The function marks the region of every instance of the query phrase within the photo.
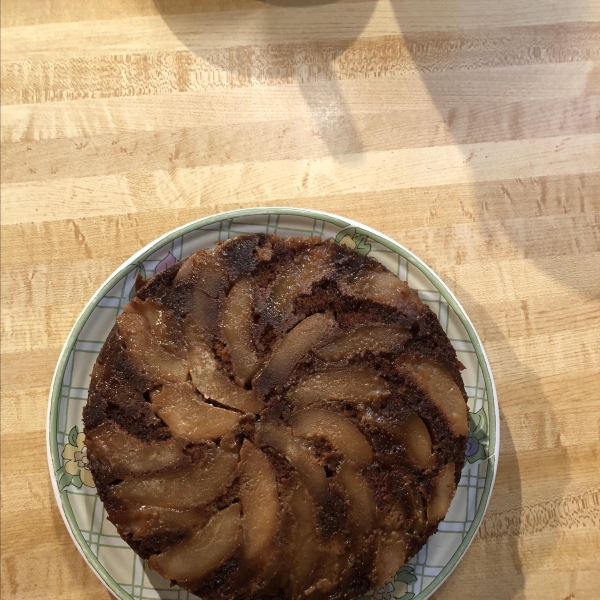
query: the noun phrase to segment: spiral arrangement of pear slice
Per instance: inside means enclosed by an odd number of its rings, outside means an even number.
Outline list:
[[[99,495],[120,535],[157,573],[208,600],[354,598],[380,585],[418,551],[444,518],[455,492],[464,457],[468,429],[466,397],[455,352],[432,311],[407,284],[372,259],[328,240],[257,235],[241,236],[197,253],[143,283],[118,318],[94,367],[84,419],[88,455]]]

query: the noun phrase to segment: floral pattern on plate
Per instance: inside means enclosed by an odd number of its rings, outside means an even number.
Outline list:
[[[63,491],[69,484],[80,490],[83,485],[92,488],[96,487],[95,486],[89,466],[87,455],[87,449],[85,445],[85,435],[83,432],[79,433],[76,426],[71,429],[69,434],[68,441],[64,446],[61,455],[64,460],[62,467],[56,471],[55,475],[57,479],[59,491]]]

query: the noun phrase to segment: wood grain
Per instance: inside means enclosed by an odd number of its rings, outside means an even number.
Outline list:
[[[170,229],[208,214],[241,207],[287,205],[325,210],[359,220],[395,238],[429,263],[455,291],[483,339],[496,378],[501,410],[501,459],[491,505],[470,551],[434,598],[589,600],[597,598],[600,579],[600,19],[600,1],[394,0],[363,1],[261,0],[2,0],[1,112],[2,170],[2,599],[108,599],[109,595],[80,557],[64,528],[51,490],[45,458],[45,418],[50,380],[64,340],[83,306],[107,275],[139,248]]]

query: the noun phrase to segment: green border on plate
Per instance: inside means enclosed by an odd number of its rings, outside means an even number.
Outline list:
[[[51,386],[47,425],[47,441],[48,461],[53,489],[66,526],[78,549],[103,583],[121,600],[133,600],[132,596],[123,589],[100,563],[89,547],[82,535],[75,518],[66,491],[59,492],[55,474],[60,465],[57,437],[57,412],[63,378],[70,354],[82,329],[101,298],[123,277],[136,268],[134,263],[145,260],[165,244],[190,232],[218,222],[246,216],[291,215],[306,217],[328,222],[340,227],[357,227],[367,233],[370,238],[403,257],[427,276],[454,311],[465,328],[475,351],[484,379],[490,413],[489,444],[490,452],[483,494],[473,521],[463,540],[446,565],[428,586],[419,592],[412,600],[426,600],[443,582],[458,563],[473,539],[487,508],[496,475],[499,444],[499,413],[496,392],[489,364],[480,340],[470,320],[454,295],[434,272],[411,252],[390,238],[358,222],[325,212],[283,207],[263,207],[225,212],[201,219],[180,227],[156,239],[131,257],[113,273],[94,294],[76,321],[61,352]]]

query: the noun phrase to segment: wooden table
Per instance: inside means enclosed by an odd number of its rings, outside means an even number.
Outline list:
[[[110,597],[76,551],[61,520],[50,485],[45,452],[46,407],[52,373],[65,338],[88,298],[119,264],[145,244],[174,227],[209,214],[242,207],[284,205],[321,209],[359,220],[397,239],[430,264],[455,291],[483,339],[495,376],[501,409],[501,458],[495,490],[484,522],[464,560],[434,598],[592,600],[600,594],[600,0],[399,0],[320,2],[305,0],[2,0],[2,599],[93,599]]]

